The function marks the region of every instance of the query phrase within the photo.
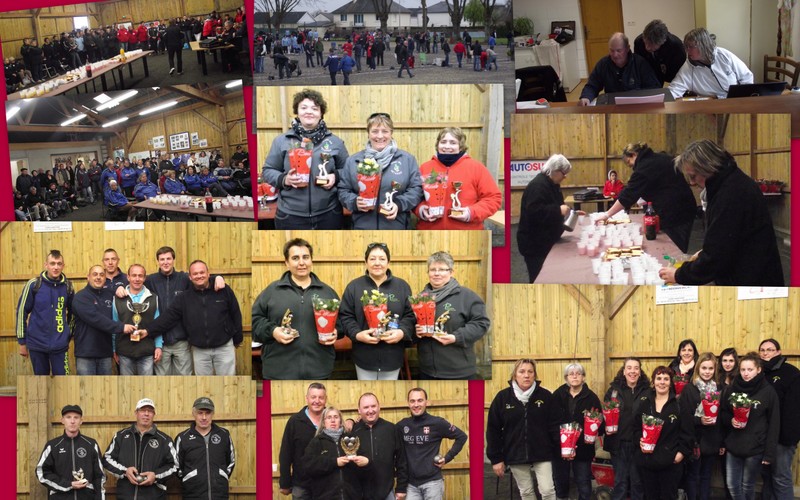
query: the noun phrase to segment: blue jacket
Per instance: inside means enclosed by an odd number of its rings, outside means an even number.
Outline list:
[[[156,196],[159,194],[158,187],[153,183],[148,181],[146,184],[138,183],[135,186],[133,192],[137,200],[143,200],[146,198],[151,198]]]
[[[121,186],[125,188],[128,187],[132,187],[136,184],[137,180],[137,174],[136,169],[131,166],[130,167],[122,169],[120,173],[121,179]]]
[[[34,290],[38,278],[28,280],[19,299],[15,327],[18,343],[27,346],[29,350],[53,353],[59,353],[67,350],[71,336],[71,327],[75,321],[72,315],[72,307],[73,293],[66,277],[62,274],[56,282],[47,277],[45,270],[41,274],[41,285],[38,290]]]
[[[335,55],[329,55],[324,63],[323,67],[327,67],[330,73],[337,73],[339,70],[340,62],[340,58]]]
[[[108,182],[110,179],[117,180],[117,174],[115,170],[109,171],[106,167],[102,172],[100,176],[100,184],[102,189],[104,189],[108,186]]]
[[[127,197],[119,190],[113,190],[107,185],[104,191],[104,202],[107,206],[114,207],[119,207],[123,206],[128,203]]]
[[[352,72],[355,62],[352,57],[348,56],[349,55],[344,55],[341,59],[340,64],[340,68],[342,72]]]
[[[75,356],[91,358],[108,358],[113,356],[112,343],[112,334],[122,334],[124,325],[120,322],[112,321],[112,302],[106,297],[103,289],[95,289],[88,285],[75,294],[72,305],[74,314],[76,319],[74,332]]]
[[[179,180],[175,179],[167,178],[164,183],[164,187],[167,194],[180,194],[187,190],[183,183]]]
[[[188,189],[201,189],[202,185],[200,178],[197,174],[192,175],[185,175],[183,181]]]
[[[205,176],[201,174],[199,178],[200,183],[203,188],[207,188],[213,184],[218,182],[218,180],[216,176],[210,174]]]

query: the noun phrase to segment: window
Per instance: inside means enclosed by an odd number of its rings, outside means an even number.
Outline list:
[[[363,24],[364,22],[364,18],[363,14],[355,14],[354,17],[354,22],[357,24]]]
[[[347,20],[347,14],[341,14],[340,17],[340,21],[342,22],[346,22]]]
[[[86,16],[80,16],[78,17],[73,17],[73,27],[75,30],[88,28],[90,27],[89,22],[89,18]]]

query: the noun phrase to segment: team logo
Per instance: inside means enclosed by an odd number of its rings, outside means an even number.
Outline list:
[[[76,453],[78,457],[82,458],[86,457],[87,453],[86,449],[82,447],[76,450]]]
[[[322,150],[325,152],[329,152],[331,149],[331,145],[330,140],[324,140],[322,144]]]
[[[395,174],[400,174],[402,173],[401,168],[401,164],[398,160],[391,165],[391,172]]]
[[[430,433],[430,427],[428,426],[424,426],[423,429],[423,434],[427,434],[426,435]]]
[[[212,435],[210,441],[214,444],[220,444],[221,440],[220,436],[218,435]]]
[[[188,437],[189,440],[193,440],[197,437],[194,435],[189,435],[189,439]]]
[[[408,434],[410,430],[408,426],[404,426],[403,431],[406,434]]]
[[[151,448],[155,448],[154,449],[159,447],[159,443],[157,440],[153,439],[150,439],[148,443]]]
[[[674,414],[670,414],[668,418],[669,418],[671,423],[674,423],[678,418],[678,416]]]
[[[513,409],[516,407],[513,405],[508,403],[505,405],[505,409],[508,410]]]
[[[59,452],[59,454],[66,453],[66,450],[63,448],[59,448],[58,454]]]
[[[540,407],[544,404],[543,400],[537,400],[533,402],[537,407],[538,408],[542,408]]]

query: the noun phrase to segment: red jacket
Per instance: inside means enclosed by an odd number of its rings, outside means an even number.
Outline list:
[[[456,54],[461,53],[463,54],[466,53],[466,49],[464,44],[460,41],[455,44],[453,50]]]
[[[466,154],[450,167],[444,166],[435,156],[420,166],[420,171],[424,182],[433,170],[442,175],[447,175],[447,192],[445,198],[445,215],[433,222],[419,220],[416,227],[419,230],[434,230],[463,229],[482,230],[484,220],[494,214],[500,209],[502,201],[502,195],[495,180],[484,165]],[[448,217],[449,210],[452,206],[451,195],[455,193],[453,186],[454,181],[462,182],[459,198],[463,207],[469,207],[471,220],[465,223]],[[427,205],[427,201],[423,201],[413,210],[418,218],[420,207]]]
[[[615,199],[617,198],[624,187],[624,184],[619,180],[612,182],[611,180],[607,180],[604,185],[603,193],[605,197],[611,197]]]
[[[123,27],[118,30],[117,35],[118,41],[122,42],[124,43],[129,41],[129,33],[127,29]]]
[[[139,43],[146,42],[148,39],[147,28],[143,27],[145,26],[141,24],[137,30],[137,39]]]
[[[202,32],[202,37],[205,38],[211,36],[214,31],[214,27],[215,27],[214,21],[210,18],[206,19],[203,25]]]
[[[342,46],[342,51],[348,55],[348,56],[352,57],[353,53],[353,44],[349,42],[345,42]]]

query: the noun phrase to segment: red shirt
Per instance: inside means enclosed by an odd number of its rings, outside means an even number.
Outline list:
[[[621,181],[617,180],[612,182],[611,180],[607,180],[604,185],[603,193],[605,197],[611,197],[615,199],[617,198],[624,187],[624,185]]]

